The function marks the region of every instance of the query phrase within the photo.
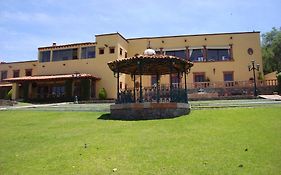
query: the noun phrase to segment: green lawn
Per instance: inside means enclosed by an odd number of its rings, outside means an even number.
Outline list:
[[[274,107],[270,108],[234,108],[214,110],[193,110],[190,115],[168,120],[133,121],[120,121],[104,120],[96,119],[104,113],[90,112],[8,111],[0,111],[0,174],[68,174],[122,174],[141,174],[205,174],[259,174],[263,175],[276,174],[281,174],[281,108]],[[113,172],[114,167],[118,170]]]

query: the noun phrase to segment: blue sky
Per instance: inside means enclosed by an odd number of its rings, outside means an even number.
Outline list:
[[[99,34],[115,32],[119,32],[126,38],[136,37],[207,33],[250,31],[261,31],[262,33],[270,31],[272,27],[281,27],[281,0],[156,0],[152,1],[138,0],[82,0],[78,1],[70,0],[0,0],[0,61],[15,61],[32,60],[37,59],[37,48],[41,46],[48,46],[55,42],[58,44],[95,41],[94,35]]]

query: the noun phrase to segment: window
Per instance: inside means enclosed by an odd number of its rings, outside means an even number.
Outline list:
[[[1,81],[7,78],[7,71],[1,71]]]
[[[63,97],[65,94],[65,87],[63,86],[56,86],[52,87],[52,96],[55,97]]]
[[[194,73],[194,82],[205,82],[206,78],[205,80],[205,73]]]
[[[95,58],[96,55],[95,52],[96,54],[95,50],[95,46],[90,46],[92,47],[82,47],[81,52],[81,59]]]
[[[57,50],[53,51],[53,57],[52,61],[58,61],[71,60],[78,59],[78,54],[77,50],[79,49],[75,48],[73,49]]]
[[[224,81],[234,81],[233,74],[233,72],[223,72],[224,77]]]
[[[116,53],[115,52],[115,47],[110,47],[109,49],[109,53],[112,54]]]
[[[104,48],[99,48],[99,53],[100,55],[104,54]]]
[[[21,70],[13,70],[13,78],[19,77],[20,71]]]
[[[25,72],[25,76],[32,76],[32,69],[26,69]]]
[[[127,52],[125,52],[125,58],[127,58]]]
[[[207,52],[207,60],[210,61],[225,61],[230,60],[230,58],[229,49],[208,49]]]
[[[122,89],[122,82],[119,83],[119,88]]]
[[[50,51],[40,51],[39,54],[39,62],[50,62]]]
[[[204,61],[202,49],[191,49],[190,52],[191,55],[190,58],[191,61]]]
[[[166,51],[166,55],[169,55],[179,57],[183,59],[187,58],[186,57],[186,51],[184,50],[176,50],[172,51]]]
[[[123,50],[124,49],[120,48],[120,55],[122,55]]]

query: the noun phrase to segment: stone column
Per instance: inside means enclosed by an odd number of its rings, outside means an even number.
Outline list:
[[[19,84],[17,83],[13,83],[12,86],[12,100],[14,100],[18,99],[19,95]]]

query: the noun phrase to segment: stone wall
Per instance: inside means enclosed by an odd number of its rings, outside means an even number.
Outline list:
[[[129,120],[144,120],[157,119],[174,118],[182,115],[186,115],[190,113],[190,108],[189,104],[183,103],[131,103],[129,104],[115,104],[110,106],[111,115],[110,119]]]

